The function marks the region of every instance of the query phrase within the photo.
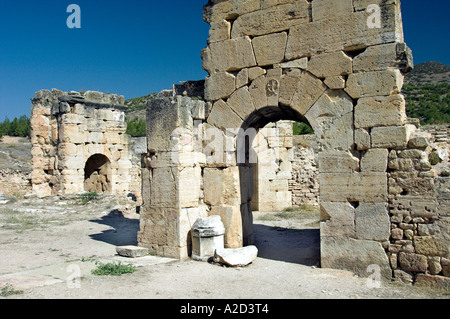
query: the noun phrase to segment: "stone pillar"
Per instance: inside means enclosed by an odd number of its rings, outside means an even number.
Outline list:
[[[140,222],[141,226],[138,236],[139,245],[146,247],[157,253],[158,255],[182,259],[189,257],[191,246],[191,229],[196,220],[201,217],[207,217],[206,207],[200,202],[201,192],[202,171],[193,146],[195,132],[194,127],[195,110],[205,107],[204,102],[192,100],[188,97],[176,96],[164,96],[160,94],[158,98],[151,101],[148,108],[147,125],[148,151],[149,157],[145,160],[146,165],[142,172],[143,180],[143,205]]]

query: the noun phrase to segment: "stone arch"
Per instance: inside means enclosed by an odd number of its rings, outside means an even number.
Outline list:
[[[404,42],[401,17],[400,1],[389,2],[377,1],[381,11],[381,26],[373,28],[368,22],[371,17],[364,1],[307,0],[277,1],[252,1],[243,5],[235,1],[209,1],[204,8],[204,20],[211,25],[208,47],[201,52],[203,69],[209,73],[204,82],[204,101],[198,101],[198,83],[174,86],[172,92],[164,92],[150,102],[148,110],[148,146],[149,154],[143,174],[148,193],[141,217],[140,243],[165,256],[183,258],[187,256],[187,235],[196,218],[220,214],[226,227],[225,247],[239,247],[250,241],[244,238],[242,206],[247,204],[246,192],[240,185],[240,174],[236,156],[239,129],[258,128],[278,118],[306,119],[315,131],[320,151],[319,166],[321,212],[321,267],[351,270],[361,275],[368,275],[369,266],[378,265],[377,274],[388,279],[402,266],[407,271],[426,273],[426,256],[416,249],[414,253],[409,252],[412,246],[401,248],[403,231],[390,232],[404,220],[398,209],[408,203],[410,211],[422,210],[423,203],[401,191],[424,183],[433,184],[427,174],[413,173],[421,179],[417,184],[414,176],[405,181],[400,162],[414,163],[420,161],[418,151],[409,152],[409,148],[420,148],[415,142],[410,143],[415,128],[407,123],[404,98],[401,94],[404,75],[412,69],[412,53]],[[204,152],[205,143],[202,139],[209,134],[221,141],[212,152]],[[171,133],[180,128],[188,132],[183,136],[175,136]],[[429,199],[434,202],[430,186],[426,191]],[[418,266],[410,267],[418,259],[425,261]],[[426,163],[420,162],[416,166],[428,170]],[[222,160],[210,160],[211,154]],[[416,195],[424,191],[416,189]]]
[[[111,163],[108,157],[102,154],[95,154],[90,156],[85,165],[84,172],[84,188],[86,192],[109,193],[111,192]]]

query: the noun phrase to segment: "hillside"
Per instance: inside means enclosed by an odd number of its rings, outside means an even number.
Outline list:
[[[430,84],[435,84],[450,83],[450,66],[448,66],[438,62],[427,62],[416,65],[414,68],[405,78],[405,84],[413,85],[418,86]]]
[[[403,88],[403,93],[405,96],[407,104],[407,111],[408,117],[420,119],[422,125],[433,124],[446,124],[450,123],[450,98],[449,94],[450,90],[450,66],[437,62],[426,62],[415,66],[413,70],[405,78],[405,84]]]

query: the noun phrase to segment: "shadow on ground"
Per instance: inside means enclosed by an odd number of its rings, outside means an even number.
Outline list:
[[[262,258],[299,264],[307,266],[320,266],[320,229],[292,229],[269,226],[258,224],[253,225],[255,237],[255,245],[258,249],[258,257]]]
[[[139,219],[132,219],[124,217],[122,213],[117,210],[112,210],[108,215],[104,216],[100,219],[89,220],[91,222],[96,223],[108,226],[114,228],[112,229],[105,230],[100,233],[89,235],[92,239],[110,244],[116,246],[137,245],[137,234],[139,230]]]

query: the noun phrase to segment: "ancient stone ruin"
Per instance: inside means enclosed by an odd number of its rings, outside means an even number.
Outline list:
[[[196,219],[219,215],[225,227],[224,242],[226,248],[241,248],[254,242],[252,206],[267,204],[263,200],[272,190],[281,200],[271,202],[271,209],[281,209],[277,205],[284,202],[292,204],[296,180],[307,180],[312,184],[310,193],[311,203],[320,202],[321,218],[320,225],[321,267],[351,270],[366,277],[374,265],[384,279],[395,277],[407,281],[442,281],[449,275],[449,210],[448,179],[438,179],[428,160],[430,137],[407,122],[404,98],[401,94],[404,76],[412,67],[412,55],[403,38],[400,1],[364,0],[210,0],[204,8],[204,20],[211,25],[207,48],[201,52],[203,67],[209,74],[204,81],[182,83],[162,92],[149,103],[147,111],[147,152],[142,161],[142,203],[138,243],[159,255],[183,259],[191,255],[191,231]],[[58,190],[73,192],[92,189],[119,193],[128,192],[130,163],[120,98],[110,95],[92,97],[89,92],[82,96],[72,96],[68,93],[40,91],[33,101],[33,185],[36,192],[50,194]],[[316,176],[294,177],[291,172],[295,157],[288,139],[277,142],[278,156],[275,170],[265,169],[273,164],[272,156],[262,156],[252,148],[258,133],[282,120],[308,123],[314,130],[318,164],[307,164],[316,170]]]
[[[126,194],[131,191],[140,194],[140,185],[132,182],[139,174],[133,173],[133,167],[140,164],[140,158],[137,164],[133,150],[134,142],[126,133],[124,97],[116,95],[97,92],[64,92],[54,89],[52,91],[44,90],[37,92],[32,100],[31,122],[32,132],[31,138],[32,148],[32,181],[33,191],[40,196],[56,195],[59,191],[68,194],[76,194],[84,191],[111,194]]]

